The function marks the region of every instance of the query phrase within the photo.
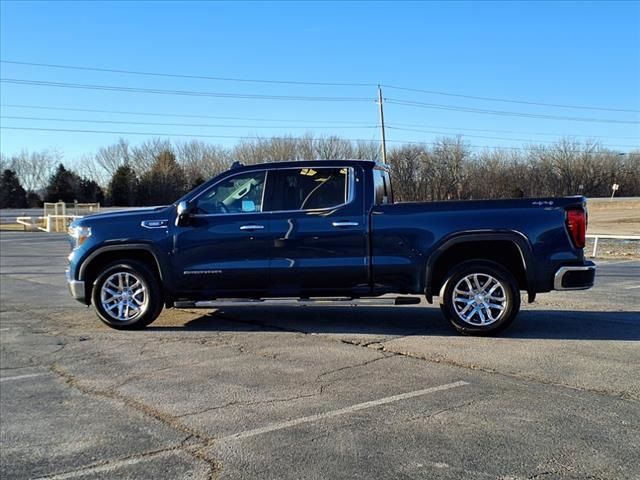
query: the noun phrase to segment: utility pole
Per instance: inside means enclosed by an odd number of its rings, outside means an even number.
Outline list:
[[[378,85],[378,101],[380,118],[381,134],[381,144],[382,160],[384,164],[387,164],[386,146],[385,131],[384,117],[383,106],[383,100],[382,91],[380,85]]]

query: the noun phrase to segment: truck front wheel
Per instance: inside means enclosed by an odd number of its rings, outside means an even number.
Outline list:
[[[440,307],[444,315],[458,332],[467,335],[490,335],[498,332],[509,326],[516,316],[520,308],[520,294],[517,282],[511,273],[499,265],[489,261],[476,260],[463,263],[450,270],[440,291]]]
[[[92,295],[92,302],[98,317],[107,325],[116,329],[138,329],[147,326],[157,318],[163,307],[163,301],[158,278],[143,263],[132,260],[125,260],[115,262],[107,266],[97,278],[93,286]]]

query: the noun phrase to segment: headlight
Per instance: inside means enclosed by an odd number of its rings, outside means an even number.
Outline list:
[[[76,248],[83,244],[85,240],[91,236],[91,227],[83,226],[73,226],[69,228],[68,234],[74,239],[75,246],[73,247]]]

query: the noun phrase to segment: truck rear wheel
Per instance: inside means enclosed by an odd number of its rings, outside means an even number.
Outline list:
[[[508,327],[515,318],[520,308],[520,294],[517,282],[511,273],[498,264],[488,261],[474,260],[460,264],[450,271],[440,291],[440,305],[442,313],[457,331],[466,335],[492,335]]]
[[[92,302],[98,317],[107,325],[116,329],[138,329],[143,328],[153,322],[161,312],[163,307],[163,302],[159,280],[144,263],[131,260],[121,260],[108,265],[95,281],[92,292]]]

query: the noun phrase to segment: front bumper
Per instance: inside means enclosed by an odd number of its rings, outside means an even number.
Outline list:
[[[582,265],[576,266],[564,266],[558,269],[554,277],[554,290],[581,290],[591,288],[594,284],[596,265],[592,262],[586,262]]]
[[[86,303],[85,298],[85,282],[72,279],[70,274],[70,270],[68,268],[65,272],[68,286],[71,296],[78,301],[82,303]]]

